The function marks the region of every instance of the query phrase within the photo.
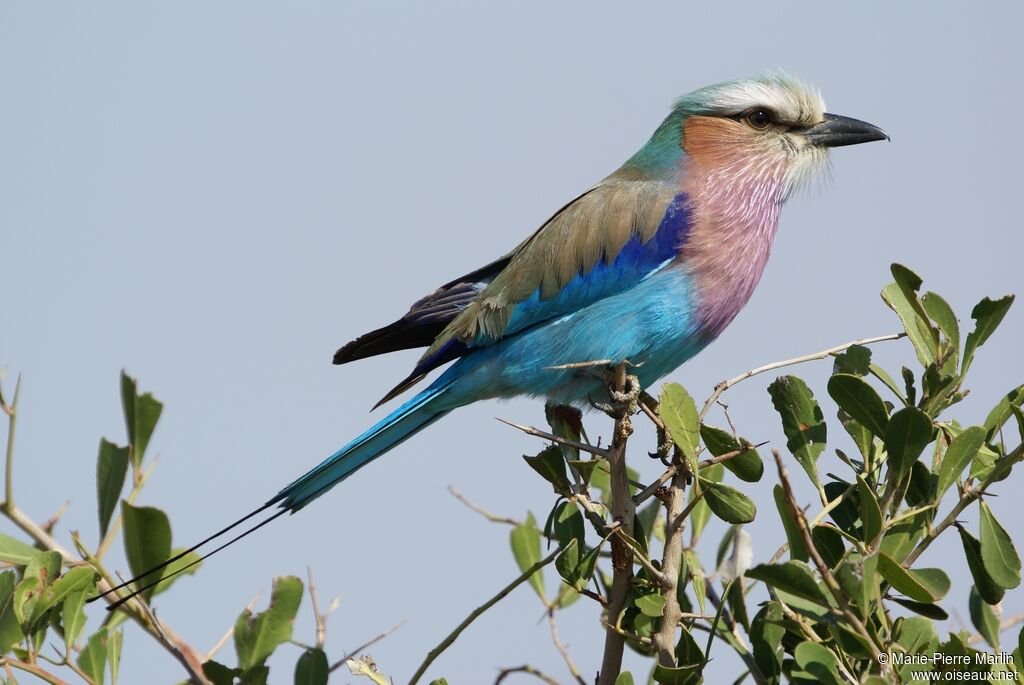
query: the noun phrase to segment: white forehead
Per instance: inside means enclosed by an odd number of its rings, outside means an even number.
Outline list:
[[[786,74],[774,73],[759,77],[715,84],[689,94],[680,99],[676,106],[695,114],[728,115],[738,114],[756,107],[766,107],[776,112],[781,120],[796,124],[812,124],[820,122],[825,111],[825,103],[818,90]]]

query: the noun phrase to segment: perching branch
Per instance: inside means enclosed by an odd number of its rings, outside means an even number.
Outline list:
[[[817,352],[785,360],[774,362],[747,371],[737,376],[724,381],[715,386],[713,393],[708,399],[699,414],[699,420],[702,421],[718,399],[726,390],[747,379],[765,372],[810,361],[823,359],[829,356],[834,356],[854,345],[866,345],[884,341],[895,340],[905,337],[905,332],[874,337],[858,339]]]
[[[685,496],[686,474],[682,469],[678,469],[671,481],[666,506],[665,542],[661,566],[663,581],[662,595],[665,599],[660,628],[653,638],[658,651],[658,660],[661,665],[671,667],[675,665],[676,628],[682,618],[682,614],[677,595],[680,563],[682,556],[683,541],[686,519],[683,515]]]
[[[639,394],[639,383],[636,377],[627,377],[625,363],[620,363],[614,370],[610,391],[614,404],[609,406],[615,422],[612,443],[607,456],[609,464],[613,522],[619,525],[624,533],[632,539],[635,507],[630,491],[626,462],[626,448],[628,437],[632,434],[631,414],[636,411],[636,398]],[[633,578],[633,553],[620,535],[611,538],[613,576],[610,591],[606,626],[617,626],[622,612],[627,602]],[[625,636],[617,630],[607,630],[598,685],[612,685],[620,672],[625,644]],[[628,383],[636,393],[631,400],[626,388]]]

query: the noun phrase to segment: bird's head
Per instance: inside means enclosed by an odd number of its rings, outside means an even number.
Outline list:
[[[773,73],[761,77],[720,83],[689,93],[678,100],[669,116],[637,157],[645,156],[649,162],[683,162],[706,182],[721,186],[754,185],[775,187],[779,200],[784,200],[793,189],[827,167],[829,148],[887,139],[888,135],[880,128],[856,119],[827,113],[823,99],[817,90],[785,74]]]

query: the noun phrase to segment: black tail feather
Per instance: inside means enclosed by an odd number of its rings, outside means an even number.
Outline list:
[[[255,510],[185,550],[136,576],[94,597],[89,598],[86,602],[91,602],[105,597],[163,569],[230,531],[277,503],[280,498],[274,498]],[[265,521],[250,529],[230,542],[217,548],[214,552],[222,549],[288,510],[282,508],[282,511],[275,514]],[[141,590],[136,590],[126,597],[120,599],[108,608],[113,608],[164,579],[163,576]],[[179,573],[192,564],[179,570],[174,573]]]
[[[248,529],[197,559],[167,575],[160,577],[141,587],[137,587],[128,594],[119,598],[107,606],[107,611],[113,611],[136,596],[154,587],[165,580],[185,571],[268,524],[291,510],[283,508]],[[215,538],[216,534],[199,544],[156,567],[102,594],[87,601],[93,601],[142,578],[157,570],[165,567],[170,563],[181,558],[190,551],[193,551],[206,542]],[[269,503],[237,522],[223,532],[232,528],[257,513],[266,509]]]
[[[335,352],[333,359],[335,365],[343,364],[368,357],[406,349],[429,346],[441,332],[446,324],[442,321],[429,323],[411,322],[403,318],[388,325],[365,334],[343,346]]]

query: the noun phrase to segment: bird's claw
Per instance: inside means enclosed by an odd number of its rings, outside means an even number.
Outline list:
[[[610,401],[606,403],[590,402],[594,407],[614,418],[630,416],[639,412],[639,399],[642,389],[638,378],[634,375],[627,375],[623,390],[618,390],[610,385],[607,390]]]

